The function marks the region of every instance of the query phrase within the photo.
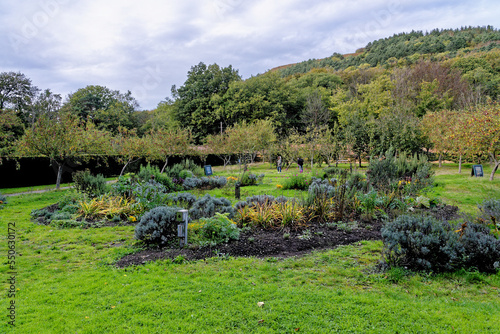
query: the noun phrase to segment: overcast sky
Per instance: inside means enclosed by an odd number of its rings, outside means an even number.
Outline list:
[[[130,90],[139,102],[142,109],[152,109],[169,95],[172,85],[182,86],[190,67],[204,61],[206,65],[214,63],[224,67],[231,65],[245,78],[262,73],[276,66],[329,56],[335,52],[350,53],[374,40],[413,30],[429,31],[435,28],[459,28],[463,26],[493,26],[500,29],[500,1],[496,0],[419,0],[348,0],[308,0],[176,0],[0,0],[0,72],[14,71],[24,73],[40,89],[48,88],[63,96],[89,85],[101,85],[123,92]]]

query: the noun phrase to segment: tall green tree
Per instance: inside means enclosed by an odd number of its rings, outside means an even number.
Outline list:
[[[44,156],[49,158],[51,163],[56,165],[57,171],[56,189],[60,189],[60,185],[63,168],[68,161],[77,159],[82,160],[88,160],[92,157],[99,156],[105,156],[110,153],[109,145],[111,141],[111,135],[106,131],[98,130],[91,122],[87,123],[82,123],[78,118],[73,115],[66,114],[56,118],[51,118],[46,115],[39,118],[31,128],[27,129],[25,133],[16,144],[17,154],[21,156]]]
[[[91,119],[98,128],[108,130],[117,135],[119,127],[130,129],[137,127],[134,121],[134,112],[139,107],[138,103],[132,95],[130,91],[123,93],[117,90],[112,90],[104,86],[91,85],[73,92],[69,95],[61,110],[76,115],[83,120]]]
[[[220,120],[211,101],[212,97],[216,94],[222,96],[228,89],[231,82],[242,80],[237,70],[233,69],[231,65],[227,67],[220,67],[218,64],[206,65],[202,62],[192,67],[188,73],[187,78],[183,85],[178,88],[174,85],[171,90],[175,103],[174,119],[179,122],[181,127],[190,127],[198,144],[202,142],[206,135],[218,132]]]

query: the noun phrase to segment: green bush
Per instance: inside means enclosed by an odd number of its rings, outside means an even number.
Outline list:
[[[135,229],[135,238],[144,242],[149,245],[165,246],[169,244],[173,244],[177,238],[177,225],[179,224],[176,219],[177,212],[182,208],[176,207],[171,207],[161,206],[152,209],[144,214]]]
[[[185,170],[182,170],[179,174],[179,178],[183,179],[187,179],[187,178],[195,176],[194,175],[194,173],[192,171],[184,169]]]
[[[373,187],[378,190],[387,193],[392,192],[399,187],[408,195],[414,196],[424,189],[432,185],[433,181],[431,167],[425,155],[419,155],[415,154],[412,158],[403,153],[396,157],[391,149],[390,150],[385,153],[385,156],[377,159],[372,157],[366,174],[368,180]],[[409,186],[405,187],[406,183]]]
[[[262,181],[265,176],[265,174],[256,175],[251,173],[244,173],[241,178],[240,183],[241,186],[249,186],[258,184],[262,183]]]
[[[185,177],[182,177],[181,174],[184,171],[191,171],[196,177],[200,177],[204,175],[204,169],[196,164],[194,161],[189,159],[185,159],[180,163],[174,164],[173,166],[165,168],[165,173],[172,178],[178,179],[180,178],[185,179]]]
[[[232,218],[234,214],[234,209],[231,204],[229,200],[223,197],[219,198],[211,196],[210,194],[206,194],[206,195],[200,198],[193,203],[193,205],[189,211],[189,215],[191,219],[196,220],[202,218],[209,218],[215,216],[216,212],[223,213],[228,213],[230,218]]]
[[[73,175],[73,180],[76,191],[87,195],[90,197],[97,197],[107,192],[108,191],[106,183],[104,176],[100,174],[93,176],[88,169],[87,170],[75,172]]]
[[[7,197],[3,195],[0,192],[0,209],[3,208],[4,205],[7,204]]]
[[[152,179],[147,182],[141,182],[136,184],[132,192],[133,198],[139,203],[143,204],[147,208],[153,208],[157,206],[163,206],[166,198],[167,191],[166,187],[162,184]]]
[[[178,185],[173,182],[170,176],[165,173],[161,173],[157,166],[152,166],[149,164],[146,166],[141,166],[139,173],[137,175],[139,180],[143,182],[148,182],[152,180],[156,181],[164,186],[167,192],[177,191],[180,190]]]
[[[412,270],[419,270],[439,272],[446,271],[452,271],[460,269],[475,269],[485,272],[493,272],[500,269],[500,241],[493,236],[488,228],[469,221],[453,225],[445,221],[439,221],[432,217],[403,215],[388,223],[382,230],[382,236],[384,244],[383,254],[386,262],[390,267],[405,267]]]
[[[283,189],[285,190],[290,189],[303,190],[307,190],[309,186],[310,182],[310,181],[306,176],[302,175],[292,175],[283,182]]]
[[[209,241],[213,245],[221,243],[226,243],[231,240],[238,240],[240,235],[240,230],[235,223],[231,221],[228,217],[229,213],[222,214],[216,213],[214,217],[210,218],[201,218],[200,221],[203,225],[200,231],[201,237],[205,240]]]
[[[485,223],[492,226],[493,228],[500,229],[500,200],[490,199],[489,200],[485,200],[482,204],[478,205],[479,211],[480,209],[480,214],[479,219]]]

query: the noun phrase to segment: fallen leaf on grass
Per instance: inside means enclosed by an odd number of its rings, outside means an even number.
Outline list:
[[[261,307],[266,303],[262,302],[259,302],[256,304],[260,307]]]
[[[262,319],[258,321],[259,324],[264,322],[264,319]]]

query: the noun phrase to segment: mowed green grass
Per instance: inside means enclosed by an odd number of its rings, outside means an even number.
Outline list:
[[[444,164],[442,168],[435,164],[433,169],[436,175],[435,178],[436,182],[430,194],[439,198],[448,205],[455,205],[459,207],[461,211],[472,214],[478,211],[478,206],[484,199],[500,199],[500,171],[495,174],[493,181],[489,181],[489,177],[492,169],[489,164],[483,164],[484,173],[484,177],[471,177],[472,164],[464,164],[462,167],[462,173],[458,173],[458,164]]]
[[[171,261],[161,261],[124,269],[115,268],[114,262],[125,254],[137,251],[133,237],[133,226],[81,230],[75,229],[58,230],[49,226],[39,226],[30,221],[30,210],[55,203],[64,194],[64,190],[8,198],[9,203],[0,213],[0,252],[4,259],[0,268],[4,290],[1,305],[4,314],[0,332],[35,333],[306,333],[500,333],[500,274],[485,275],[473,272],[462,272],[444,275],[406,274],[401,269],[379,274],[375,269],[381,257],[382,242],[364,242],[327,251],[320,251],[298,258],[281,259],[233,258],[217,257],[204,261],[176,264]],[[16,223],[16,298],[8,298],[7,237],[8,223]],[[250,194],[272,191],[282,194],[276,186],[293,172],[278,174],[264,164],[251,167],[256,174],[266,172],[265,185],[241,188]],[[7,324],[7,308],[12,299],[16,303],[16,328]],[[449,194],[448,179],[436,176],[437,183],[443,180],[443,194]],[[215,168],[216,174],[238,175],[234,171]],[[470,196],[481,197],[482,186]],[[474,189],[478,183],[470,183],[469,188]],[[493,196],[498,196],[498,190],[492,189]]]

